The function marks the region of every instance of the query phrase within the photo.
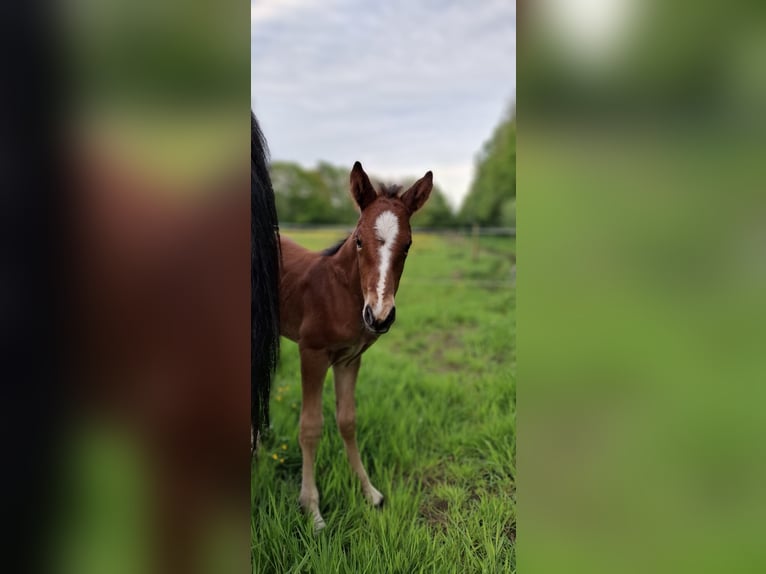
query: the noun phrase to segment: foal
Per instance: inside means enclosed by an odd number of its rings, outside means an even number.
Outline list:
[[[313,253],[285,238],[281,239],[282,262],[280,286],[281,334],[298,343],[301,361],[302,403],[299,438],[303,456],[302,483],[299,501],[302,507],[312,515],[317,530],[326,526],[319,510],[319,496],[314,475],[314,463],[323,421],[321,400],[323,383],[328,369],[333,368],[336,397],[336,418],[351,467],[359,477],[365,497],[377,508],[383,504],[383,495],[371,484],[361,460],[356,441],[354,392],[362,353],[390,328],[395,319],[394,295],[397,291],[411,241],[410,217],[424,205],[432,190],[432,172],[428,172],[399,197],[399,187],[384,188],[377,194],[360,163],[356,162],[350,174],[350,191],[361,213],[354,233],[337,247],[321,253]]]

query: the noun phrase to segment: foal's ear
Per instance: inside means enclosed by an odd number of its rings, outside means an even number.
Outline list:
[[[401,199],[411,214],[420,209],[425,203],[429,197],[433,187],[433,176],[430,170],[425,175],[411,186],[401,197]]]
[[[369,178],[363,169],[361,164],[358,160],[353,167],[350,176],[350,185],[352,197],[362,211],[376,199],[377,194],[372,185]]]

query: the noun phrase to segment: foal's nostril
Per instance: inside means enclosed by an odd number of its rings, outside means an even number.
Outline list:
[[[396,310],[395,312],[395,307],[392,307],[392,308],[389,314],[386,319],[382,322],[379,325],[381,329],[387,329],[392,325],[395,320]]]
[[[377,326],[378,330],[383,331],[388,331],[389,327],[393,324],[396,317],[396,307],[391,307],[391,311],[386,318],[382,321],[377,321]]]
[[[374,323],[374,320],[371,307],[369,305],[365,305],[363,312],[363,318],[365,322],[367,325],[372,327]]]

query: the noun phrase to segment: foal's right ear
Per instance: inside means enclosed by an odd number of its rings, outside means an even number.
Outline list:
[[[363,169],[361,164],[358,160],[353,167],[350,176],[350,187],[352,196],[360,209],[362,211],[376,199],[377,194],[372,185],[369,178]]]

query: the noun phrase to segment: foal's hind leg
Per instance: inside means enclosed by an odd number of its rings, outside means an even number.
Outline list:
[[[307,349],[301,349],[302,403],[299,439],[302,452],[302,482],[299,501],[304,510],[312,515],[316,531],[324,528],[325,524],[319,510],[319,495],[315,480],[314,469],[315,457],[321,433],[323,420],[322,413],[322,388],[329,364],[326,353]]]
[[[337,365],[333,366],[336,397],[336,420],[341,435],[344,441],[349,463],[360,479],[364,495],[371,504],[377,507],[382,505],[384,497],[371,483],[362,463],[357,444],[356,438],[355,389],[356,381],[360,365],[360,358],[348,365]]]

